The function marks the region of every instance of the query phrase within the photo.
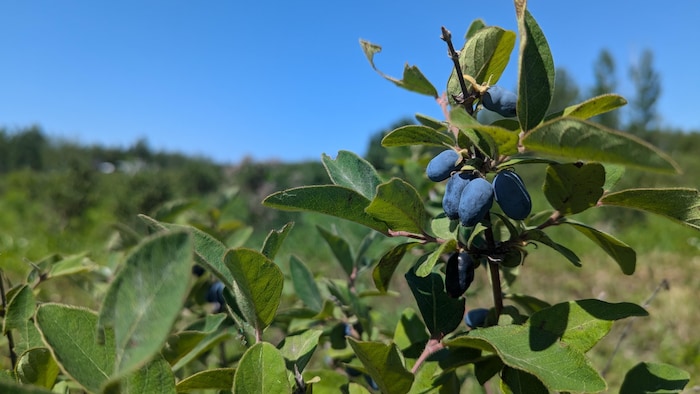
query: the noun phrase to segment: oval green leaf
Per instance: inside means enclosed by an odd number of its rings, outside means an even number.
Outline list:
[[[368,161],[349,151],[340,150],[335,160],[324,154],[322,156],[322,162],[332,182],[336,185],[345,187],[354,190],[368,199],[372,199],[376,192],[376,187],[382,182],[376,170]]]
[[[409,391],[413,383],[414,378],[413,374],[406,370],[403,360],[396,345],[392,343],[386,344],[379,342],[368,342],[358,341],[348,336],[348,341],[358,358],[364,366],[368,374],[372,377],[379,387],[382,393],[391,394],[404,394]]]
[[[214,368],[201,371],[181,380],[177,383],[176,388],[178,393],[205,390],[217,390],[230,391],[233,385],[233,381],[236,369],[234,368]]]
[[[428,126],[414,125],[408,125],[397,128],[386,135],[381,142],[382,146],[387,147],[419,145],[444,147],[447,146],[453,146],[455,142],[453,137],[445,133],[438,131]]]
[[[224,262],[235,279],[234,288],[236,302],[248,323],[255,328],[258,334],[272,322],[280,302],[284,281],[283,274],[277,265],[262,254],[252,249],[239,248],[229,250],[224,257]]]
[[[545,182],[543,189],[545,196],[552,207],[565,215],[570,215],[578,213],[595,206],[602,195],[605,181],[605,169],[601,164],[597,163],[582,164],[578,163],[568,163],[564,164],[550,164],[547,168]]]
[[[361,224],[384,234],[388,234],[388,225],[365,212],[365,208],[370,204],[370,200],[354,190],[336,185],[321,185],[319,186],[306,186],[289,189],[275,193],[265,198],[263,205],[273,208],[290,211],[306,211],[322,213]]]
[[[266,342],[259,342],[248,349],[241,358],[234,376],[233,391],[234,394],[263,393],[291,393],[291,388],[287,376],[287,372],[284,359],[280,351],[271,344]]]
[[[518,93],[517,114],[522,130],[527,131],[537,126],[544,118],[549,107],[554,90],[555,70],[552,55],[546,39],[538,24],[528,10],[524,6],[517,8],[518,27],[520,35]]]
[[[605,195],[601,200],[602,205],[625,207],[649,212],[663,216],[691,227],[700,230],[700,194],[697,189],[677,188],[669,188],[665,189],[659,188],[657,189],[629,189]]]
[[[423,229],[427,222],[427,213],[423,202],[419,194],[413,186],[400,178],[394,178],[378,186],[377,194],[365,211],[373,217],[385,223],[392,231],[406,231],[411,233],[422,234]]]
[[[570,225],[575,229],[587,237],[595,243],[611,257],[612,257],[619,266],[624,274],[631,275],[634,273],[636,265],[636,253],[633,248],[611,235],[579,222],[567,219],[561,223]]]
[[[194,243],[189,233],[180,231],[154,235],[143,242],[127,259],[125,265],[108,289],[100,311],[99,327],[100,331],[111,326],[114,330],[116,350],[114,376],[136,369],[151,359],[163,346],[175,321],[179,315],[188,292],[193,257]]]
[[[528,149],[560,157],[565,157],[577,160],[593,161],[618,164],[645,170],[667,173],[681,173],[680,166],[667,155],[652,145],[632,135],[610,129],[596,123],[584,120],[572,118],[558,118],[543,124],[527,133],[523,138],[523,145]]]

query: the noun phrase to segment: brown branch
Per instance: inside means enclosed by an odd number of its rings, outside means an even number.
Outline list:
[[[492,284],[492,290],[496,315],[496,320],[497,322],[503,309],[503,298],[499,267],[498,263],[492,261],[487,259],[489,267],[489,271]],[[492,227],[489,225],[485,231],[485,236],[489,253],[489,255],[493,254],[496,248]],[[486,219],[490,224],[490,215],[486,214]]]
[[[451,32],[444,27],[440,27],[442,32],[441,39],[446,42],[448,49],[448,54],[453,62],[462,93],[462,97],[459,101],[455,98],[465,109],[471,116],[473,113],[473,109],[470,104],[474,101],[469,99],[469,93],[466,82],[464,78],[459,60],[459,53],[454,48],[451,37]]]

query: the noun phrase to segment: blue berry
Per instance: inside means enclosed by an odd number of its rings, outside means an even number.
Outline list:
[[[505,214],[512,219],[518,220],[522,220],[528,217],[532,208],[532,204],[530,196],[526,189],[522,179],[513,171],[506,170],[498,173],[494,179],[493,184],[495,199]]]
[[[471,328],[481,327],[484,325],[489,312],[489,310],[485,308],[476,308],[468,311],[464,319],[467,326]]]
[[[482,95],[481,100],[484,107],[505,117],[512,117],[516,116],[517,98],[516,94],[499,86],[492,86]]]
[[[465,252],[455,252],[449,258],[446,266],[445,279],[445,286],[447,294],[453,298],[459,298],[468,289],[474,278],[475,265],[473,260],[469,254]]]
[[[459,204],[462,192],[465,186],[469,183],[473,176],[471,173],[457,172],[450,176],[446,184],[442,205],[446,216],[450,219],[458,219],[459,216],[458,211]]]
[[[456,151],[451,149],[448,149],[443,151],[433,158],[428,164],[426,169],[426,173],[429,179],[435,182],[440,182],[448,178],[452,172],[460,168],[462,158],[461,154]]]
[[[458,209],[458,213],[460,221],[463,226],[470,227],[475,225],[483,219],[490,209],[493,203],[494,193],[491,183],[483,178],[477,177],[469,182],[464,188],[461,195]]]

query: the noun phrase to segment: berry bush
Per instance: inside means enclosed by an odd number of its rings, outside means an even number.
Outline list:
[[[335,158],[321,156],[331,183],[277,191],[263,200],[265,206],[281,210],[316,212],[364,227],[366,236],[357,243],[348,235],[319,226],[317,230],[338,264],[340,277],[319,277],[295,254],[285,266],[277,258],[295,224],[270,231],[260,250],[235,245],[225,223],[193,226],[173,215],[140,216],[149,234],[120,227],[120,242],[115,244],[114,274],[78,257],[49,259],[36,265],[24,282],[2,290],[5,334],[12,366],[0,378],[0,391],[16,393],[83,392],[169,393],[204,392],[265,393],[456,393],[467,387],[486,387],[507,393],[602,392],[610,388],[587,354],[620,320],[649,314],[642,306],[626,302],[612,303],[597,299],[562,300],[555,304],[510,291],[513,282],[529,280],[525,262],[536,247],[552,248],[564,261],[580,267],[581,259],[570,248],[552,239],[547,231],[565,225],[600,247],[618,266],[610,275],[633,275],[637,266],[636,251],[615,236],[572,218],[583,211],[616,206],[652,213],[700,230],[700,198],[696,189],[615,189],[626,167],[673,175],[680,170],[675,162],[657,148],[633,136],[601,126],[587,119],[625,105],[625,98],[612,93],[595,97],[551,114],[555,66],[546,38],[523,0],[515,0],[516,32],[473,21],[460,51],[454,48],[451,33],[443,27],[441,36],[449,51],[451,73],[444,95],[414,66],[406,66],[401,80],[377,71],[373,60],[382,47],[360,40],[364,54],[377,73],[401,88],[433,97],[445,114],[442,120],[416,114],[419,124],[401,126],[383,137],[383,147],[412,146],[411,156],[397,164],[397,171],[381,173],[354,152],[340,151]],[[624,374],[620,393],[679,392],[690,382],[688,373],[671,365],[642,361]],[[84,278],[87,271],[100,305],[95,309],[36,298],[41,286],[62,277]],[[517,171],[531,164],[545,165],[543,192],[550,208],[534,213],[531,195]],[[400,318],[387,325],[385,310],[399,294],[393,287],[410,289],[414,305],[400,312]],[[497,85],[518,39],[518,84],[514,92]],[[490,289],[491,306],[473,304],[473,283],[489,278],[478,290]],[[502,118],[486,125],[477,116],[482,109],[496,112]],[[417,165],[421,176],[410,176]]]

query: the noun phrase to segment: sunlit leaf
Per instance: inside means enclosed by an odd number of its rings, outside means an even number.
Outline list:
[[[640,362],[626,374],[620,390],[620,394],[655,393],[679,393],[683,391],[690,379],[690,375],[685,371],[671,365],[660,363],[652,363]]]
[[[617,206],[636,209],[657,214],[682,223],[696,229],[700,230],[700,195],[697,189],[675,188],[664,189],[660,188],[658,189],[629,189],[605,195],[601,200],[601,205]]]
[[[248,349],[243,355],[239,362],[238,367],[235,372],[233,390],[233,394],[264,393],[288,393],[292,391],[287,377],[287,372],[284,358],[279,350],[271,344],[267,342],[259,342]]]
[[[233,380],[236,369],[234,368],[214,368],[201,371],[181,380],[177,383],[176,388],[178,393],[205,390],[221,390],[230,391],[233,384]]]
[[[261,252],[267,257],[271,259],[275,259],[274,258],[289,234],[294,225],[294,222],[289,222],[283,226],[280,230],[271,230],[265,240],[261,249]]]
[[[15,372],[19,381],[25,384],[29,384],[46,388],[52,388],[60,371],[59,367],[48,349],[43,347],[31,349],[24,353],[20,356],[15,367]]]
[[[351,151],[340,150],[335,160],[331,159],[328,155],[322,154],[322,162],[332,182],[336,185],[345,187],[354,190],[365,197],[370,200],[375,196],[376,187],[382,182],[375,168],[366,160]]]
[[[667,155],[652,145],[632,135],[607,128],[599,124],[584,120],[572,118],[559,118],[546,122],[532,130],[523,137],[523,144],[527,149],[539,152],[573,159],[618,164],[645,170],[667,173],[680,173],[680,167]]]
[[[405,65],[403,75],[403,79],[400,80],[385,74],[378,69],[374,63],[374,55],[382,51],[381,46],[369,42],[361,39],[360,42],[361,47],[371,66],[376,72],[384,78],[392,82],[396,85],[405,89],[418,93],[428,95],[434,97],[438,96],[437,91],[434,87],[420,71],[416,66]]]
[[[291,255],[289,264],[292,283],[296,294],[303,303],[313,311],[318,312],[322,310],[323,302],[320,292],[312,273],[302,261],[297,256]]]
[[[393,178],[389,181],[381,184],[377,189],[377,194],[365,211],[378,220],[385,222],[390,229],[394,231],[404,231],[421,234],[428,218],[422,199],[414,187],[405,181],[399,178]]]
[[[189,233],[180,230],[156,235],[141,243],[127,259],[125,265],[111,284],[101,306],[99,322],[99,332],[110,326],[114,331],[116,350],[114,377],[138,368],[146,363],[159,351],[166,340],[173,324],[180,313],[188,292],[193,256],[194,242]]]
[[[236,302],[248,323],[260,332],[271,323],[279,306],[284,280],[283,274],[277,265],[262,254],[252,249],[238,248],[229,250],[224,257],[224,262],[235,279],[234,288]]]
[[[381,144],[385,147],[404,146],[415,145],[436,146],[440,147],[453,146],[455,143],[454,138],[446,133],[438,131],[428,126],[414,125],[408,125],[397,128],[389,133],[382,139]]]
[[[604,94],[589,99],[583,102],[568,107],[559,112],[548,115],[544,120],[549,120],[558,117],[565,116],[582,119],[588,119],[593,117],[613,110],[627,104],[627,100],[622,96],[615,94]]]
[[[385,234],[389,233],[387,224],[365,212],[365,208],[370,205],[370,200],[353,190],[348,188],[335,185],[322,185],[318,186],[306,186],[289,189],[272,194],[264,199],[263,204],[268,207],[289,211],[306,211],[317,212],[344,219],[361,224]]]
[[[517,114],[522,130],[527,131],[532,129],[542,121],[549,107],[554,92],[555,70],[552,55],[546,39],[538,24],[528,10],[524,7],[516,7],[516,13],[520,38],[519,63],[518,93]]]
[[[582,223],[568,219],[562,223],[570,225],[575,229],[593,241],[611,257],[618,263],[624,274],[631,275],[634,273],[636,265],[636,253],[633,248],[611,235],[601,231]]]

